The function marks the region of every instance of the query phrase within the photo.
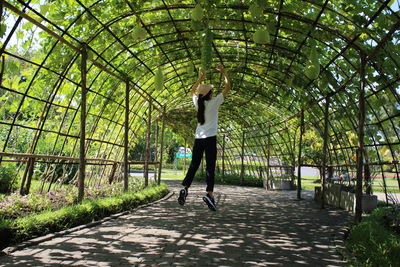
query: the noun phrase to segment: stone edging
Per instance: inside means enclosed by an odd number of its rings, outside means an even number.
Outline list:
[[[17,250],[21,250],[28,247],[39,244],[43,242],[48,241],[56,237],[58,237],[77,231],[87,228],[90,228],[111,220],[116,219],[122,216],[143,208],[156,204],[163,201],[167,200],[174,195],[174,192],[171,192],[162,198],[153,202],[141,205],[133,209],[125,211],[120,213],[114,214],[96,221],[74,227],[72,228],[57,232],[25,241],[15,246],[4,248],[0,253],[0,257],[2,256],[9,255]]]

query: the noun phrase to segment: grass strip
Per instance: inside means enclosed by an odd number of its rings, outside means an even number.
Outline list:
[[[147,188],[134,193],[124,193],[120,195],[94,200],[86,200],[81,204],[77,204],[62,208],[55,211],[46,211],[13,220],[9,219],[0,221],[0,249],[23,241],[66,229],[95,221],[113,214],[132,209],[144,204],[158,200],[168,194],[169,190],[166,184],[162,183],[161,185]]]

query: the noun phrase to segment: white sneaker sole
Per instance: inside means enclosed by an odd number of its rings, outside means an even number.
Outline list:
[[[204,196],[203,199],[204,202],[208,205],[209,209],[215,211],[217,210],[216,207],[211,200],[211,198],[207,196]]]

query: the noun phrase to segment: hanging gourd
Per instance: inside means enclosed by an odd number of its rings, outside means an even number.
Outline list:
[[[146,37],[147,33],[145,29],[138,25],[138,26],[135,27],[132,32],[132,38],[135,40],[142,40]]]
[[[259,44],[266,44],[270,42],[270,38],[269,34],[267,30],[263,28],[260,28],[256,30],[256,31],[253,35],[253,39],[254,43]]]
[[[319,75],[320,71],[320,66],[317,52],[315,46],[313,46],[310,51],[309,58],[305,70],[305,74],[308,78],[312,80],[316,79]]]
[[[192,20],[197,21],[201,21],[203,19],[204,15],[204,11],[200,4],[196,4],[196,5],[192,10],[191,16]]]
[[[213,39],[211,30],[210,29],[206,29],[203,34],[201,52],[201,65],[205,71],[211,68],[212,62],[212,43]]]
[[[318,64],[313,64],[312,62],[308,62],[305,69],[305,74],[310,80],[314,80],[315,79],[319,76],[320,70],[320,65]]]
[[[164,79],[161,67],[159,67],[156,71],[154,79],[155,89],[157,91],[161,91],[163,88],[164,83]]]
[[[310,52],[309,59],[312,63],[317,64],[319,64],[318,54],[315,47],[313,47]]]

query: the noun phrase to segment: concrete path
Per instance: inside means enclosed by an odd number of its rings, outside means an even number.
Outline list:
[[[0,266],[58,266],[62,265],[81,266],[341,266],[345,265],[335,251],[335,244],[341,237],[339,233],[349,218],[345,211],[329,209],[322,210],[310,199],[299,201],[295,200],[295,192],[269,192],[259,188],[228,186],[216,186],[218,212],[210,212],[202,200],[204,184],[195,184],[190,190],[187,204],[183,207],[179,206],[176,200],[180,182],[172,181],[168,183],[176,194],[166,201],[159,203],[91,228],[84,229],[13,253],[12,255],[0,257]]]

